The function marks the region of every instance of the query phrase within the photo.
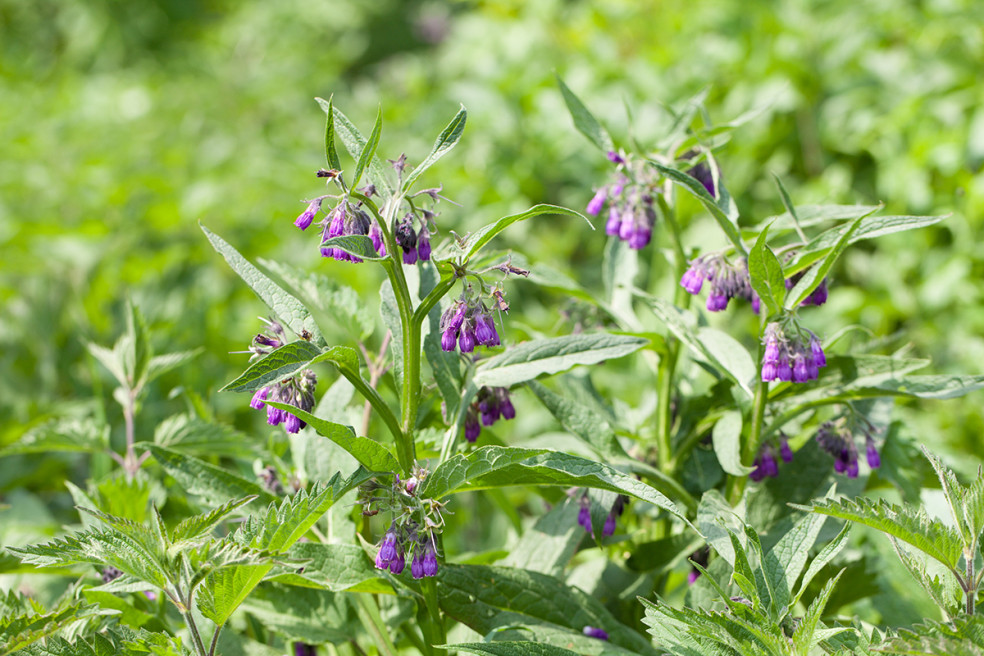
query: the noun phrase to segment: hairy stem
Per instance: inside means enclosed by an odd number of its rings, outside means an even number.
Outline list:
[[[976,594],[977,590],[974,560],[975,556],[974,550],[970,549],[965,549],[964,554],[966,565],[966,613],[969,615],[975,615]]]
[[[443,619],[440,613],[435,579],[431,578],[423,578],[420,583],[421,590],[424,596],[426,608],[421,610],[418,614],[418,621],[425,636],[425,640],[431,648],[431,653],[437,656],[443,656],[447,654],[446,650],[433,648],[434,645],[446,644],[447,639]]]
[[[761,447],[763,440],[763,425],[764,415],[768,400],[768,391],[769,383],[762,381],[759,376],[756,388],[749,428],[746,438],[743,442],[742,457],[742,464],[750,465]],[[747,477],[729,475],[727,499],[734,505],[741,497],[747,481]]]
[[[214,656],[219,636],[221,632],[224,625],[218,625],[214,631],[210,646],[208,652],[208,656]]]
[[[123,411],[125,424],[126,452],[123,461],[123,466],[128,480],[133,478],[140,466],[135,454],[134,446],[135,442],[135,414],[136,396],[137,392],[134,390],[126,390],[126,399],[127,403],[123,406]]]

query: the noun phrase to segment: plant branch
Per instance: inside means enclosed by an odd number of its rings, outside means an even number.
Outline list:
[[[208,652],[208,656],[214,656],[217,644],[218,638],[222,629],[225,625],[218,625],[214,631],[210,646]]]

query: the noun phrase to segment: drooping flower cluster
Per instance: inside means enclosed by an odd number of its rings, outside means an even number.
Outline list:
[[[608,537],[614,534],[617,522],[617,518],[623,514],[626,505],[629,498],[623,495],[618,495],[606,518],[602,531],[602,537]],[[591,514],[591,504],[588,496],[585,492],[580,498],[580,507],[578,517],[578,524],[582,526],[587,533],[593,533]]]
[[[845,474],[850,478],[855,478],[859,475],[858,454],[853,432],[844,418],[833,421],[828,421],[823,423],[817,433],[816,440],[822,449],[834,457],[834,468],[837,473]],[[870,431],[862,430],[865,436],[866,458],[868,465],[871,469],[879,469],[881,462],[880,455]]]
[[[510,420],[515,417],[515,409],[511,402],[508,389],[504,387],[488,387],[482,386],[466,413],[465,426],[465,437],[470,442],[475,442],[480,434],[481,426],[491,427],[499,418]]]
[[[386,253],[385,245],[379,225],[362,207],[361,203],[352,203],[347,197],[343,197],[335,207],[331,209],[320,223],[322,227],[321,236],[322,244],[329,239],[340,236],[359,235],[369,236],[378,255],[383,257]],[[322,209],[323,201],[331,196],[321,196],[311,201],[306,209],[295,221],[295,226],[302,230],[307,230]],[[362,259],[341,249],[322,245],[320,249],[322,257],[328,257],[336,260],[362,263]],[[366,189],[368,195],[372,192]]]
[[[598,189],[585,209],[589,214],[598,215],[608,204],[608,215],[606,223],[606,233],[627,242],[630,248],[638,250],[649,244],[656,218],[654,203],[659,177],[645,161],[631,162],[618,153],[610,151],[607,158],[617,166],[611,182]]]
[[[443,313],[440,324],[442,349],[447,352],[455,351],[456,346],[463,353],[472,353],[476,345],[490,347],[500,345],[500,340],[492,314],[481,300],[472,298],[467,292]]]
[[[758,482],[767,477],[778,477],[778,465],[775,456],[774,447],[771,443],[767,443],[762,446],[754,462],[755,468],[749,475],[752,480]],[[780,432],[779,454],[783,462],[788,463],[792,461],[793,457],[793,453],[788,443],[788,437],[784,434]]]
[[[306,426],[305,422],[289,412],[267,405],[266,401],[274,401],[294,406],[306,412],[310,412],[315,403],[314,392],[318,379],[312,370],[303,370],[292,376],[284,379],[272,385],[266,386],[256,391],[250,403],[251,407],[258,410],[266,407],[268,423],[273,426],[283,423],[286,431],[290,433],[297,433]]]
[[[415,215],[408,212],[400,221],[395,224],[394,233],[395,240],[403,252],[402,257],[405,264],[411,265],[430,260],[431,253],[430,234],[426,216],[431,213],[425,213],[425,218],[420,221],[421,225],[418,231],[413,227]]]
[[[757,314],[759,307],[759,299],[752,288],[746,260],[742,257],[735,263],[730,262],[723,254],[707,254],[692,260],[688,269],[681,279],[680,284],[689,294],[696,295],[700,293],[706,280],[710,285],[710,292],[706,304],[708,310],[714,312],[725,310],[732,298],[743,298],[752,303],[753,309]]]
[[[799,327],[792,321],[786,321],[785,328],[778,321],[767,324],[763,339],[765,346],[763,354],[761,377],[763,382],[777,381],[802,383],[817,379],[820,369],[826,365],[826,358],[819,339],[815,334]]]
[[[418,487],[428,474],[427,470],[415,466],[412,477],[402,482],[398,474],[394,475],[392,485],[385,486],[373,480],[361,487],[360,500],[366,505],[362,515],[371,516],[383,511],[391,513],[394,517],[390,526],[381,540],[375,560],[376,568],[401,575],[410,559],[410,572],[414,579],[435,576],[438,570],[437,536],[444,524],[441,512],[444,504],[432,499],[422,499],[417,496]]]

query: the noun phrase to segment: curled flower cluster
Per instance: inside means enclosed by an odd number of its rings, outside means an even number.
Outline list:
[[[447,352],[455,351],[456,345],[462,353],[472,353],[477,344],[489,347],[500,345],[500,339],[491,313],[482,301],[472,301],[463,296],[444,312],[441,319],[440,328],[442,333],[441,344],[442,349]]]
[[[314,391],[318,379],[312,370],[302,370],[301,372],[272,385],[261,388],[254,395],[250,403],[251,407],[258,410],[266,407],[268,423],[273,426],[283,423],[286,431],[290,433],[297,433],[306,426],[305,422],[289,412],[267,405],[265,401],[274,401],[291,405],[309,413],[315,404]]]
[[[809,337],[803,338],[803,331],[797,327],[787,333],[779,323],[773,322],[766,327],[764,338],[765,349],[763,355],[761,377],[763,382],[777,381],[802,383],[817,379],[820,369],[826,365],[826,358],[819,339],[811,331],[805,331]]]
[[[816,440],[822,449],[835,458],[834,468],[837,473],[845,474],[850,478],[855,478],[859,475],[858,454],[853,434],[843,419],[835,421],[828,421],[823,423],[817,433]],[[866,447],[866,458],[868,465],[871,469],[879,469],[881,462],[880,455],[871,434],[864,430]]]
[[[475,442],[480,434],[482,424],[487,427],[491,426],[500,418],[510,420],[515,417],[515,409],[511,402],[508,389],[504,387],[487,387],[483,386],[476,395],[476,399],[470,406],[466,414],[465,425],[465,437],[470,442]]]
[[[602,532],[602,537],[608,537],[614,534],[616,528],[617,518],[623,514],[626,505],[629,498],[623,495],[618,495],[606,518]],[[593,533],[591,517],[591,506],[589,498],[587,494],[583,494],[580,499],[580,507],[578,517],[578,524],[582,526],[587,533]]]
[[[743,298],[752,303],[753,309],[757,314],[759,307],[759,299],[752,289],[746,260],[742,258],[732,264],[725,256],[718,254],[708,254],[692,260],[688,269],[681,279],[680,284],[689,294],[696,295],[700,293],[706,280],[710,285],[710,292],[706,304],[708,310],[713,312],[725,310],[732,298]]]
[[[606,233],[627,242],[630,248],[638,250],[650,243],[656,216],[653,206],[658,178],[644,162],[633,164],[617,153],[613,151],[608,153],[609,160],[617,166],[613,181],[597,190],[585,209],[589,214],[598,215],[607,203],[608,207],[608,217],[606,223]]]
[[[778,477],[778,465],[775,456],[773,444],[766,443],[760,450],[754,462],[755,468],[749,475],[751,480],[758,482],[767,477]],[[791,462],[793,458],[793,454],[785,434],[780,434],[779,454],[783,462],[787,463]]]
[[[419,231],[414,229],[414,217],[413,213],[407,213],[400,221],[395,224],[394,235],[397,243],[403,252],[402,257],[405,264],[411,265],[430,260],[431,254],[430,234],[427,220],[422,220]]]

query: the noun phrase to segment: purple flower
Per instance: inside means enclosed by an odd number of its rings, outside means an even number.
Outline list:
[[[852,479],[858,475],[858,456],[853,437],[842,419],[836,422],[829,421],[823,423],[817,433],[816,440],[822,449],[834,457],[834,468],[837,473],[845,474]]]
[[[474,413],[470,412],[466,415],[465,426],[465,437],[467,441],[472,443],[476,442],[481,430],[481,427],[479,423],[478,418]]]
[[[508,395],[508,391],[504,388],[499,388],[504,393],[504,397],[500,399],[499,407],[500,413],[503,419],[510,420],[515,418],[515,409]]]
[[[819,339],[815,335],[811,335],[809,344],[815,364],[819,367],[824,367],[826,364],[826,358]]]
[[[285,413],[284,423],[286,432],[292,434],[298,433],[305,425],[300,419],[293,414],[289,413]]]
[[[409,265],[413,265],[417,263],[418,259],[418,254],[417,250],[414,246],[413,248],[403,248],[403,263]]]
[[[423,558],[423,572],[424,576],[431,577],[436,575],[438,568],[438,564],[436,556],[436,553],[432,547],[427,549],[426,548]]]
[[[122,575],[121,571],[115,567],[109,566],[102,570],[101,576],[102,582],[105,584],[110,582],[118,578]]]
[[[420,261],[429,261],[432,251],[428,232],[422,228],[418,241],[418,246],[417,250]]]
[[[606,223],[606,234],[613,236],[617,236],[620,234],[621,220],[621,216],[617,208],[614,205],[610,207],[608,219]]]
[[[761,376],[763,383],[775,380],[800,383],[816,380],[819,375],[819,368],[826,364],[818,338],[811,333],[805,342],[802,337],[802,329],[784,330],[779,323],[773,322],[767,326],[764,337],[765,347],[763,354]]]
[[[616,518],[613,513],[609,513],[604,524],[602,533],[604,537],[609,537],[615,533],[616,525]]]
[[[607,632],[600,628],[589,626],[585,626],[583,629],[583,634],[588,637],[594,638],[607,641],[609,638]]]
[[[685,273],[682,278],[680,284],[690,294],[695,295],[700,293],[704,280],[702,275],[695,267],[691,266]]]
[[[317,651],[315,646],[300,642],[296,642],[294,645],[294,656],[317,656]]]
[[[405,568],[405,557],[401,548],[394,559],[390,561],[389,566],[390,572],[399,576]]]
[[[625,159],[615,151],[608,151],[606,156],[611,162],[617,165],[625,163]]]
[[[866,457],[868,464],[871,469],[879,469],[881,462],[880,455],[870,434],[866,434]]]
[[[472,353],[476,344],[476,338],[474,330],[470,326],[466,325],[461,331],[459,339],[459,347],[462,353]]]
[[[438,568],[438,564],[434,547],[429,538],[422,546],[418,544],[411,567],[411,574],[414,579],[419,579],[425,577],[431,577],[436,575]]]
[[[375,564],[378,569],[384,570],[388,569],[396,574],[402,572],[405,562],[402,553],[402,548],[399,541],[399,537],[394,526],[386,533],[380,543],[380,547],[375,560]]]
[[[579,510],[578,517],[578,524],[582,526],[585,530],[590,533],[592,529],[592,526],[590,510],[590,506],[582,501],[582,504]]]
[[[498,337],[492,320],[490,315],[479,313],[475,319],[475,336],[477,343],[489,346],[498,343]]]
[[[708,311],[716,312],[717,311],[722,311],[726,309],[730,300],[728,296],[721,294],[717,294],[712,292],[712,294],[707,298],[706,307]]]
[[[457,341],[457,331],[448,329],[442,333],[441,346],[443,351],[448,352],[454,352]]]
[[[688,574],[687,580],[689,585],[693,585],[701,575],[700,571],[694,568]]]
[[[384,239],[379,224],[375,221],[373,221],[370,228],[369,236],[377,253],[380,257],[385,257],[386,253],[386,248]]]
[[[252,409],[262,409],[265,405],[265,401],[268,396],[270,390],[269,387],[263,387],[255,392],[249,404]]]
[[[310,203],[306,209],[295,221],[295,226],[302,230],[306,230],[310,226],[321,207],[323,198],[318,198],[310,202]]]
[[[635,228],[628,240],[629,247],[634,250],[640,250],[650,243],[652,232],[648,226],[640,225]]]
[[[787,438],[785,434],[780,434],[780,454],[783,462],[790,463],[793,459],[793,453],[788,443]]]
[[[593,215],[597,215],[601,210],[607,197],[607,187],[603,187],[598,190],[589,202],[586,208],[587,213]]]

